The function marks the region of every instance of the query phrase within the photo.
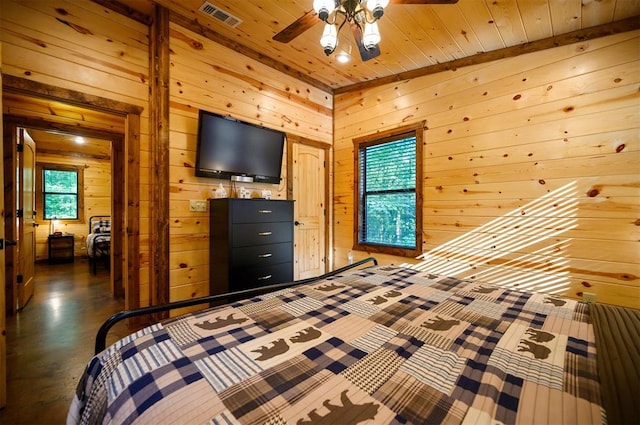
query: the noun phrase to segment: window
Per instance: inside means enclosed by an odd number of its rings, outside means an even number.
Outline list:
[[[48,164],[39,164],[42,193],[42,201],[43,219],[48,220],[52,219],[65,220],[78,220],[82,219],[82,200],[81,196],[82,180],[82,169],[77,167]]]
[[[423,129],[424,123],[354,140],[355,169],[356,183],[356,226],[354,249],[403,256],[415,256],[420,254],[422,249],[422,159]]]

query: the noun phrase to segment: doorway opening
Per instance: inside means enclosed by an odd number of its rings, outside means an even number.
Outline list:
[[[110,192],[119,195],[111,198],[111,293],[115,296],[124,296],[126,309],[139,307],[139,172],[140,162],[139,157],[140,107],[14,77],[8,76],[3,79],[4,139],[5,187],[16,187],[16,149],[13,135],[21,128],[31,131],[64,135],[75,135],[91,139],[110,140],[111,161],[110,171],[111,177]],[[10,293],[17,285],[17,264],[12,255],[15,250],[7,249],[5,258],[7,314],[15,313],[15,295]],[[7,240],[17,240],[15,220],[18,213],[14,207],[17,198],[10,191],[5,194],[5,236]]]

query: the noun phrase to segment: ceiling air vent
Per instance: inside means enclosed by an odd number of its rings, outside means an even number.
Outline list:
[[[198,10],[210,16],[218,21],[223,23],[233,28],[237,27],[238,25],[242,23],[242,20],[234,16],[228,12],[206,1]]]

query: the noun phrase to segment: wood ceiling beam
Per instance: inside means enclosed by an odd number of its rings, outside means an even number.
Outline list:
[[[337,88],[333,90],[333,94],[340,94],[363,90],[386,84],[397,82],[446,71],[454,71],[462,67],[484,63],[566,45],[615,34],[640,29],[640,15],[623,20],[575,31],[557,36],[479,54],[455,60],[413,70],[393,75]]]

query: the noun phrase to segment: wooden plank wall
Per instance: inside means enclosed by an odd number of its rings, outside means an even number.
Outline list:
[[[640,32],[634,31],[512,58],[336,96],[334,107],[335,156],[334,239],[335,267],[345,264],[353,242],[353,138],[427,119],[424,155],[424,236],[425,268],[447,274],[472,277],[516,287],[537,289],[578,298],[586,291],[596,293],[599,302],[640,307],[640,117],[639,96],[640,68]],[[383,263],[415,263],[419,260],[377,255]]]
[[[96,215],[111,215],[111,161],[53,154],[49,153],[44,154],[38,153],[36,141],[36,162],[43,163],[65,165],[71,165],[83,168],[84,180],[83,190],[84,202],[84,221],[80,222],[66,221],[60,221],[55,230],[74,234],[74,256],[79,257],[87,257],[86,240],[89,230],[89,217]],[[42,219],[42,205],[36,205],[37,214],[36,222],[40,225],[36,230],[36,261],[48,260],[47,238],[50,231],[50,222]]]
[[[230,193],[230,181],[195,177],[194,169],[197,138],[198,110],[202,109],[322,142],[332,143],[332,99],[330,95],[248,58],[230,49],[223,47],[192,31],[172,23],[170,27],[171,57],[170,106],[170,126],[170,297],[171,301],[209,294],[209,212],[189,212],[189,200],[203,200],[214,197],[214,192],[220,183]],[[259,184],[242,184],[256,195],[263,189],[272,189],[273,199],[287,199],[286,161],[283,161],[282,180],[279,185]]]
[[[0,14],[3,69],[3,73],[70,90],[76,91],[142,107],[140,143],[141,157],[139,189],[141,198],[140,219],[141,226],[140,235],[140,295],[148,294],[148,201],[148,153],[149,149],[148,128],[148,26],[113,12],[87,0],[69,1],[34,1],[0,0]]]

